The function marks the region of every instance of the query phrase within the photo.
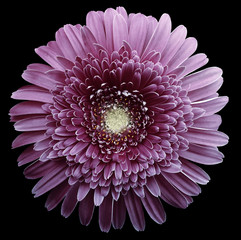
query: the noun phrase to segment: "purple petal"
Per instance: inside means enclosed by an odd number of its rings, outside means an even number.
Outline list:
[[[22,146],[34,143],[42,140],[46,138],[45,133],[45,131],[37,131],[35,132],[29,132],[23,133],[16,137],[12,144],[12,148],[16,148]]]
[[[75,208],[77,204],[77,193],[79,185],[79,183],[77,183],[71,187],[68,192],[62,204],[61,209],[61,215],[65,217],[65,218],[69,217]]]
[[[113,21],[113,38],[114,50],[119,50],[123,42],[123,40],[128,40],[128,27],[126,22],[124,18],[121,14],[116,14]]]
[[[89,184],[85,183],[80,183],[79,185],[78,194],[77,192],[77,197],[78,201],[82,201],[86,196],[88,193],[90,189],[90,188]]]
[[[118,200],[119,201],[114,201],[113,206],[113,213],[112,224],[115,229],[121,229],[123,227],[126,217],[126,208],[123,196],[121,195]]]
[[[69,190],[71,186],[69,185],[67,180],[57,186],[53,189],[51,191],[46,201],[45,206],[47,209],[49,211],[56,207],[62,200],[65,196]]]
[[[189,132],[184,133],[183,135],[189,142],[199,144],[210,146],[223,146],[227,144],[229,139],[227,135],[221,132],[214,130],[201,129],[192,127],[190,127],[188,131]]]
[[[148,180],[147,181],[146,186],[147,188],[153,196],[157,197],[161,195],[161,193],[158,185],[154,177],[150,177],[146,179]]]
[[[210,178],[208,174],[202,169],[195,164],[194,164],[187,160],[183,159],[182,160],[182,169],[184,174],[193,181],[199,184],[207,184],[209,182]]]
[[[145,222],[144,213],[142,207],[141,202],[139,198],[132,190],[129,190],[127,194],[124,197],[125,203],[129,216],[134,228],[138,231],[143,231],[145,227]]]
[[[201,191],[200,187],[194,182],[192,181],[188,178],[182,173],[175,173],[173,174],[169,173],[165,173],[163,172],[164,177],[175,187],[179,190],[185,194],[186,194],[190,196],[194,196],[198,195]]]
[[[185,27],[181,25],[180,24],[171,34],[169,40],[162,54],[161,62],[164,67],[176,53],[178,50],[182,45],[185,40],[187,33],[187,31]]]
[[[45,115],[44,117],[33,117],[24,119],[16,122],[14,125],[15,130],[20,131],[33,131],[46,130],[47,128],[46,124],[47,122],[46,117],[45,119]]]
[[[143,198],[141,198],[141,200],[146,210],[151,218],[156,222],[160,224],[162,224],[166,219],[166,215],[163,207],[161,202],[158,197],[156,197],[150,194],[148,190],[146,191],[145,192],[145,197]]]
[[[79,203],[79,218],[82,225],[89,225],[90,222],[92,218],[94,210],[93,193],[93,191],[89,191],[89,192],[85,198],[81,201]]]
[[[193,126],[193,127],[198,128],[204,128],[208,129],[217,130],[219,127],[222,121],[221,116],[216,114],[213,115],[201,117],[195,120]]]
[[[186,151],[181,151],[179,152],[179,156],[180,156],[187,159],[201,164],[210,165],[217,164],[222,162],[222,158],[224,157],[222,153],[218,151],[217,147],[203,146],[189,143],[189,149]]]
[[[65,162],[57,165],[55,169],[46,175],[36,184],[32,190],[32,193],[36,195],[34,196],[37,197],[43,194],[52,189],[61,183],[67,178],[65,174],[66,167],[66,163]]]
[[[100,228],[103,232],[107,232],[109,231],[111,226],[112,210],[112,202],[113,200],[111,194],[107,195],[109,196],[106,196],[102,203],[99,207],[99,222]]]

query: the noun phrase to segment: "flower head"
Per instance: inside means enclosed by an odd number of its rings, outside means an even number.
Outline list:
[[[13,148],[29,145],[18,158],[19,165],[31,163],[24,171],[26,177],[32,179],[41,178],[32,191],[36,197],[49,192],[45,207],[50,211],[62,201],[61,214],[67,218],[78,205],[80,222],[87,226],[91,220],[95,206],[99,206],[99,224],[102,231],[109,231],[111,225],[115,228],[122,228],[127,212],[135,230],[145,230],[144,208],[154,221],[160,224],[165,221],[165,212],[162,205],[162,200],[176,207],[185,208],[192,202],[192,196],[198,195],[201,191],[198,184],[206,184],[210,177],[195,163],[206,164],[216,164],[222,161],[223,156],[217,147],[227,144],[228,138],[224,133],[217,131],[222,119],[215,113],[222,109],[228,101],[228,97],[219,97],[217,91],[222,85],[222,70],[217,67],[210,67],[199,71],[195,71],[206,64],[208,60],[205,54],[193,54],[197,47],[196,38],[186,38],[187,32],[185,26],[179,26],[171,32],[171,21],[169,15],[163,14],[158,22],[154,17],[139,14],[127,14],[124,8],[119,7],[115,10],[110,8],[103,12],[88,12],[86,26],[67,24],[56,32],[56,40],[36,49],[36,53],[48,64],[30,64],[21,77],[31,84],[21,88],[12,94],[12,98],[23,100],[10,110],[11,121],[15,122],[15,130],[24,132],[13,141]]]

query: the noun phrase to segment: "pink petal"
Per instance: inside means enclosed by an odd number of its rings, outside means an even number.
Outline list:
[[[161,193],[158,185],[154,177],[150,177],[146,179],[148,180],[147,181],[146,186],[147,188],[153,196],[157,197],[161,195]]]
[[[175,174],[167,173],[163,173],[164,176],[172,185],[185,194],[189,195],[190,196],[194,196],[198,195],[201,191],[200,187],[194,182],[188,178],[182,173],[173,173]]]
[[[189,90],[189,91],[201,88],[202,87],[206,86],[212,83],[221,77],[222,73],[222,71],[220,68],[216,67],[210,67],[205,69],[187,76],[182,79],[183,83],[183,85],[181,85],[185,88],[186,86]]]
[[[142,55],[144,45],[145,41],[145,37],[142,36],[146,36],[148,23],[146,16],[143,16],[145,15],[138,13],[140,14],[135,14],[132,18],[129,29],[129,41],[132,48],[133,49],[137,51],[140,56]]]
[[[185,197],[174,187],[160,174],[156,179],[160,189],[161,193],[161,198],[168,203],[173,206],[181,208],[186,208],[188,205],[188,203]]]
[[[84,184],[83,182],[79,184],[79,188],[78,190],[77,197],[78,201],[82,201],[86,196],[88,193],[90,189],[90,188],[89,184],[85,183]]]
[[[219,127],[222,121],[221,116],[216,114],[213,115],[201,117],[195,120],[193,126],[193,127],[198,128],[204,128],[208,129],[217,130]]]
[[[223,97],[215,97],[210,99],[204,100],[199,101],[191,103],[192,107],[199,108],[201,108],[205,110],[205,112],[204,116],[209,116],[214,114],[218,112],[226,105],[229,100],[230,99],[226,96],[221,96]]]

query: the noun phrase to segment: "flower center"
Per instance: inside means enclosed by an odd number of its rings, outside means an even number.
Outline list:
[[[115,105],[110,109],[106,111],[104,118],[105,125],[107,128],[107,130],[109,130],[114,133],[120,133],[126,130],[127,126],[129,125],[130,121],[129,115],[126,110],[122,108]]]

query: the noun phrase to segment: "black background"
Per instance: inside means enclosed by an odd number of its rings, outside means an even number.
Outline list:
[[[240,224],[240,193],[239,166],[240,158],[235,151],[238,147],[239,140],[233,136],[240,131],[239,124],[240,101],[238,92],[234,93],[240,86],[240,62],[238,58],[240,54],[240,37],[238,20],[239,16],[237,10],[239,6],[230,1],[219,1],[217,5],[210,1],[158,1],[154,0],[130,1],[78,1],[65,0],[54,2],[34,1],[30,3],[24,2],[20,4],[6,3],[2,9],[1,20],[1,91],[1,107],[2,111],[1,116],[4,120],[1,133],[2,140],[1,173],[1,225],[8,236],[22,237],[29,239],[35,237],[44,237],[48,239],[52,237],[62,237],[83,239],[87,237],[91,238],[95,235],[101,239],[145,237],[151,237],[161,239],[165,238],[172,239],[179,237],[190,239],[198,237],[205,237],[236,236],[238,229],[238,221]],[[116,7],[124,6],[128,13],[135,12],[141,12],[146,15],[151,15],[159,19],[162,13],[170,14],[174,28],[181,24],[187,27],[189,36],[197,38],[199,44],[196,52],[206,53],[209,59],[208,66],[219,66],[224,70],[224,84],[219,91],[220,95],[228,95],[230,100],[227,106],[220,113],[224,119],[220,129],[230,136],[230,143],[220,150],[225,154],[224,162],[219,165],[203,167],[211,177],[210,183],[202,188],[202,193],[194,198],[194,202],[185,210],[175,208],[164,203],[167,216],[167,221],[162,225],[158,225],[146,215],[146,232],[136,232],[132,227],[128,217],[122,230],[111,229],[108,234],[100,232],[98,224],[98,212],[96,208],[92,221],[88,227],[81,226],[78,219],[78,215],[76,211],[67,219],[60,215],[60,205],[49,213],[44,206],[46,195],[34,199],[30,191],[37,181],[27,180],[22,174],[24,167],[17,167],[16,159],[23,149],[11,150],[11,143],[18,134],[13,130],[13,124],[9,123],[8,110],[17,102],[9,98],[12,92],[27,83],[21,78],[21,74],[28,64],[36,62],[44,62],[34,53],[34,48],[44,45],[49,41],[54,40],[55,32],[66,23],[85,25],[85,18],[87,13],[92,10],[104,10],[109,7]]]

